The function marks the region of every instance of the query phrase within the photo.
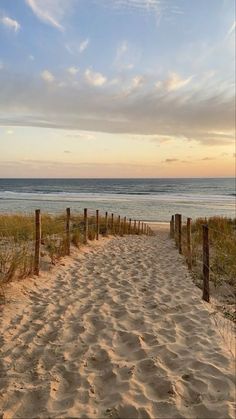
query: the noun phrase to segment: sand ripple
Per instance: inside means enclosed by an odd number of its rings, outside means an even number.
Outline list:
[[[215,418],[233,418],[234,388],[234,372],[232,360],[212,322],[206,303],[201,302],[201,292],[194,286],[181,257],[164,231],[154,237],[126,237],[104,241],[98,246],[67,260],[63,266],[56,268],[50,277],[27,280],[19,285],[11,284],[11,292],[17,291],[16,303],[12,302],[2,312],[0,399],[0,412],[4,418],[61,418],[65,417],[88,418]]]

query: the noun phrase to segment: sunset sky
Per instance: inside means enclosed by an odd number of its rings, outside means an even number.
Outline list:
[[[235,0],[0,0],[0,177],[213,177],[234,176],[235,164],[235,122],[234,117],[235,95]]]

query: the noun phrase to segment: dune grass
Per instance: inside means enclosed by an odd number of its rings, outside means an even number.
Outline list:
[[[234,219],[223,217],[212,217],[208,218],[199,218],[192,222],[192,271],[197,285],[202,286],[202,224],[208,224],[209,230],[210,271],[210,279],[211,291],[213,295],[217,295],[223,298],[226,304],[227,304],[233,308],[229,311],[225,310],[225,314],[229,316],[231,319],[235,320],[236,275],[236,218]],[[183,240],[183,253],[187,258],[186,233],[186,225],[184,225],[182,234]]]
[[[34,215],[16,214],[0,214],[0,285],[11,280],[15,277],[22,278],[29,276],[33,272],[34,264],[35,228],[35,220]],[[43,213],[41,216],[41,260],[49,260],[51,265],[54,265],[59,258],[65,255],[67,251],[66,232],[66,214],[52,215]],[[82,213],[72,213],[70,223],[70,239],[72,244],[78,248],[84,241],[84,218]],[[91,212],[88,217],[88,239],[93,241],[96,237],[96,219],[95,214]],[[110,216],[108,219],[108,228],[109,234],[120,234],[117,217],[114,218],[113,227]],[[99,216],[99,222],[100,226],[99,230],[101,235],[106,235],[106,224],[104,216]],[[132,234],[136,233],[133,227],[130,233]]]

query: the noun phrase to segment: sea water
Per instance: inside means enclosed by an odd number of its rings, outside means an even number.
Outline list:
[[[64,211],[66,207],[71,207],[71,211],[80,211],[87,207],[92,210],[99,209],[103,212],[108,211],[135,219],[140,219],[148,221],[169,221],[171,214],[179,213],[192,218],[218,215],[236,217],[236,186],[234,178],[215,178],[187,179],[167,178],[165,179],[0,179],[0,213],[18,212],[31,213],[38,208],[45,212],[56,213]]]

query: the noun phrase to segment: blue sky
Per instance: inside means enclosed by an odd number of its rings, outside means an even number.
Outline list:
[[[123,173],[127,176],[166,176],[171,175],[196,176],[200,160],[205,168],[203,175],[233,175],[234,161],[235,26],[235,0],[10,0],[0,0],[0,157],[1,163],[0,176],[31,176],[33,161],[38,171],[34,172],[35,177],[48,165],[63,164],[63,176],[119,176]],[[55,140],[63,152],[55,158]],[[40,140],[43,151],[42,157],[34,144]],[[95,139],[92,146],[96,156],[91,157],[91,138]],[[47,173],[58,177],[57,168]],[[74,166],[73,173],[68,172],[68,165]],[[74,137],[73,147],[69,143],[68,138]],[[87,164],[89,168],[86,172],[80,168]],[[10,141],[12,148],[7,147]]]

